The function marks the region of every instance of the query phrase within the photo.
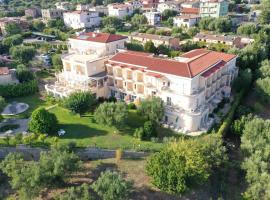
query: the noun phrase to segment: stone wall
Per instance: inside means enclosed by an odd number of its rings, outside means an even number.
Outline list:
[[[0,147],[0,159],[4,159],[9,153],[18,152],[22,153],[25,159],[28,160],[38,160],[40,155],[41,150],[42,151],[48,151],[48,149],[39,148],[31,147],[23,145],[19,145],[15,147]],[[79,157],[82,160],[92,160],[97,159],[114,158],[115,156],[115,150],[110,150],[95,148],[87,148],[83,149],[76,149],[75,152]],[[123,158],[139,158],[144,157],[149,155],[149,153],[141,152],[127,151],[123,151]]]

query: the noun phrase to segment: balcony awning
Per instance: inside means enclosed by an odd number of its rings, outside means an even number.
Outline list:
[[[151,72],[147,72],[146,74],[147,76],[151,76],[156,78],[160,78],[164,76],[162,75],[157,73]]]
[[[106,71],[102,72],[101,72],[97,74],[90,76],[88,77],[91,79],[98,80],[102,79],[107,76],[107,75]]]

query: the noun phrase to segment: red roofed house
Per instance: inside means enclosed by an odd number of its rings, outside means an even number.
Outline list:
[[[63,67],[63,71],[57,75],[57,82],[52,85],[46,85],[47,92],[52,93],[54,96],[63,97],[67,96],[71,93],[78,90],[88,91],[89,90],[96,94],[97,97],[107,95],[107,87],[104,87],[104,83],[106,79],[106,73],[105,69],[104,64],[109,58],[109,56],[115,54],[118,49],[124,49],[124,44],[128,38],[124,36],[105,33],[90,32],[88,33],[84,33],[73,38],[70,38],[68,43],[69,49],[68,48],[69,53],[62,56]]]
[[[180,10],[180,15],[199,15],[199,8],[183,8],[181,9]]]
[[[190,131],[207,130],[211,125],[213,120],[208,116],[222,99],[230,96],[231,81],[237,76],[238,72],[236,65],[236,56],[234,55],[211,51],[203,49],[197,49],[184,54],[180,57],[172,59],[156,57],[148,53],[139,53],[128,51],[118,53],[109,59],[106,65],[108,78],[107,82],[111,96],[124,100],[133,101],[142,100],[150,96],[159,96],[165,103],[166,107],[164,121],[173,128],[183,131]]]

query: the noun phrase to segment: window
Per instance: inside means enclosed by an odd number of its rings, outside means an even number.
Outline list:
[[[167,86],[170,87],[170,82],[168,80]]]
[[[170,106],[172,105],[171,98],[172,97],[167,97],[167,105]]]

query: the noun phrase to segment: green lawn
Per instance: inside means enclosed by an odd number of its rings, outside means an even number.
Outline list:
[[[98,124],[94,122],[92,114],[88,114],[82,117],[80,117],[61,107],[58,106],[51,109],[50,108],[50,112],[54,113],[57,117],[59,121],[59,128],[65,129],[66,133],[65,136],[60,137],[59,140],[60,143],[76,142],[79,147],[85,147],[94,146],[102,148],[114,149],[119,148],[125,149],[148,150],[159,150],[165,144],[153,142],[147,141],[140,141],[136,139],[132,136],[135,129],[143,124],[144,120],[142,117],[138,116],[134,110],[129,111],[129,117],[125,127],[119,130],[111,127],[107,127],[103,125]],[[161,135],[167,134],[167,136],[172,136],[173,132],[167,129],[160,128],[158,131]]]
[[[164,146],[164,144],[160,142],[144,141],[140,141],[132,136],[133,135],[135,128],[142,126],[145,120],[143,117],[137,115],[136,110],[130,110],[128,119],[124,127],[118,130],[113,127],[109,127],[95,123],[93,118],[93,114],[89,113],[81,117],[72,113],[68,110],[59,106],[55,106],[48,110],[56,115],[59,122],[59,129],[64,129],[66,132],[65,136],[60,136],[58,140],[59,143],[64,143],[75,142],[78,147],[93,147],[95,146],[100,148],[115,149],[119,148],[133,150],[141,150],[145,151],[149,150],[154,151],[158,150]],[[33,110],[39,107],[44,107],[48,108],[51,105],[40,99],[39,95],[37,94],[26,97],[17,98],[9,99],[8,102],[14,101],[27,103],[30,107],[26,112],[14,117],[22,118],[29,117],[33,111]],[[158,135],[161,141],[164,136],[174,136],[179,137],[174,132],[168,129],[162,128],[158,128]],[[52,143],[53,138],[49,137],[46,141]],[[4,143],[2,140],[0,143]]]

